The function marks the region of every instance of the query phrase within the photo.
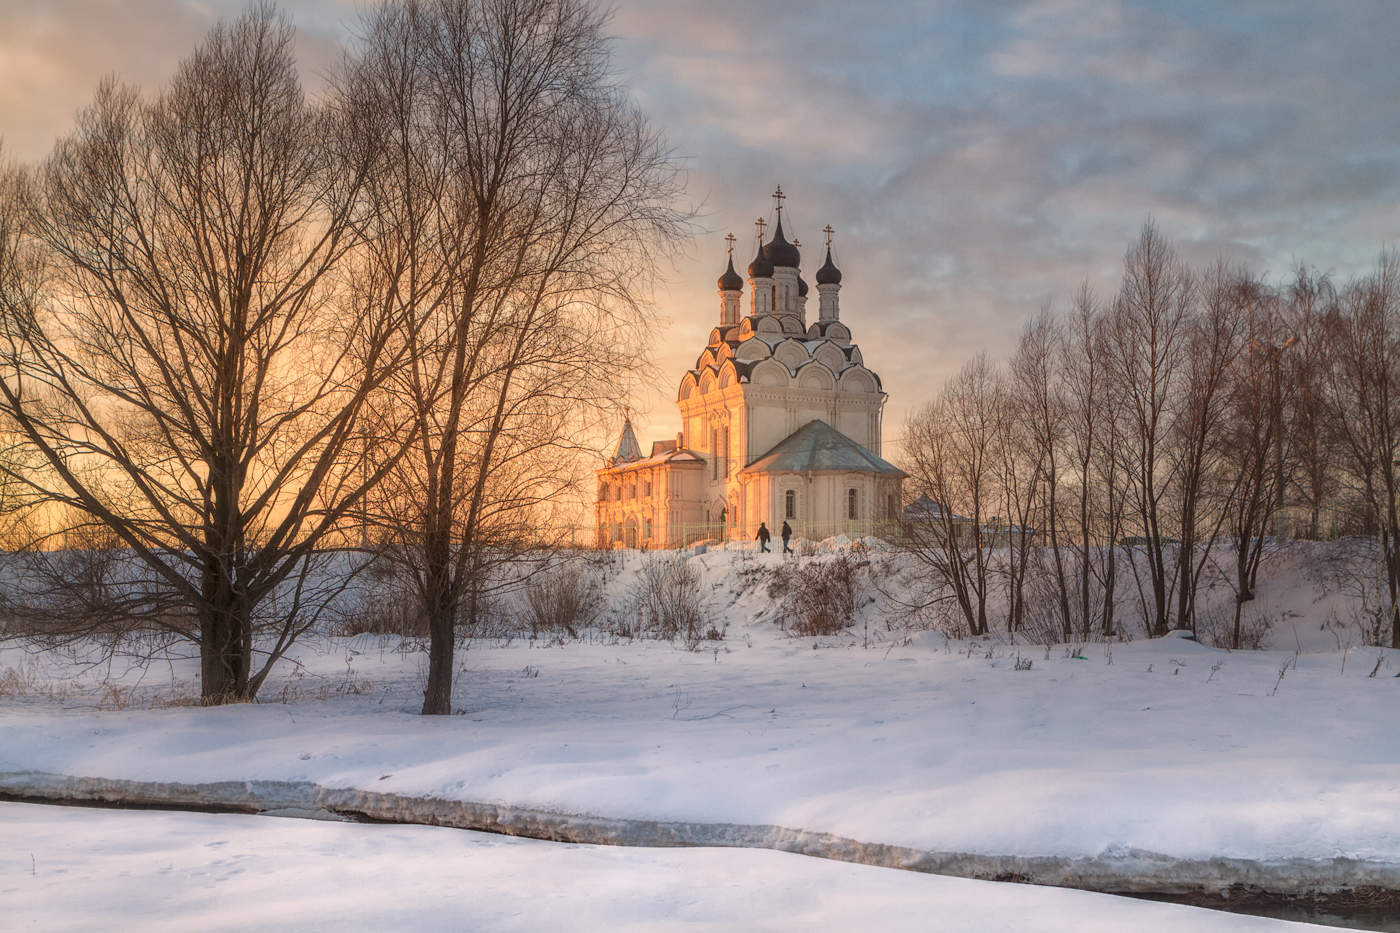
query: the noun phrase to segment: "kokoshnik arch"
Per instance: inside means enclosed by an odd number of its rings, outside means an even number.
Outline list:
[[[832,259],[832,227],[826,226],[826,262],[814,273],[818,295],[817,320],[807,323],[808,283],[801,277],[799,244],[787,242],[782,225],[782,193],[779,187],[773,237],[763,242],[765,221],[758,220],[758,251],[748,268],[749,314],[742,314],[744,281],[734,269],[731,233],[727,268],[717,281],[721,316],[697,362],[681,379],[677,397],[682,429],[674,439],[653,442],[645,457],[628,420],[614,453],[597,473],[596,527],[599,547],[679,547],[704,539],[748,539],[763,521],[774,533],[787,520],[799,535],[819,536],[869,527],[873,521],[893,518],[899,505],[903,472],[881,457],[883,408],[888,397],[877,374],[868,368],[838,309],[842,275]]]

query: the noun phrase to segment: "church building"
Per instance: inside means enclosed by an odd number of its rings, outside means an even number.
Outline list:
[[[826,261],[816,272],[817,318],[808,322],[809,287],[802,275],[799,245],[784,238],[781,188],[777,189],[774,235],[764,243],[765,220],[758,220],[758,252],[749,265],[745,311],[745,283],[733,266],[734,235],[730,234],[728,266],[718,280],[719,318],[695,364],[681,379],[677,395],[682,430],[672,439],[653,442],[645,455],[628,420],[613,455],[597,473],[596,525],[599,547],[679,548],[704,540],[752,540],[761,522],[776,536],[785,520],[799,538],[871,533],[876,523],[896,517],[904,473],[881,457],[883,408],[887,399],[878,376],[868,368],[839,311],[842,274],[832,259],[832,227],[826,226]]]

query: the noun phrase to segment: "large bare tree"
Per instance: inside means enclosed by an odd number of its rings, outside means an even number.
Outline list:
[[[363,435],[366,400],[399,362],[390,339],[406,323],[396,310],[343,304],[342,273],[354,259],[365,205],[361,188],[371,162],[363,134],[307,101],[296,73],[291,25],[269,5],[258,5],[233,22],[217,25],[154,98],[109,80],[31,181],[24,237],[44,257],[45,288],[36,302],[3,298],[0,414],[44,465],[15,476],[51,502],[106,527],[189,610],[201,660],[201,697],[207,704],[250,699],[304,623],[300,587],[321,543],[361,495],[391,464],[402,442],[367,443]]]
[[[550,544],[542,513],[567,488],[573,471],[563,454],[585,437],[590,413],[621,399],[635,370],[647,316],[640,298],[651,271],[682,231],[677,170],[664,145],[610,74],[604,12],[587,0],[432,0],[382,5],[366,13],[358,43],[338,83],[342,106],[380,142],[382,156],[368,182],[376,204],[372,259],[363,290],[375,302],[414,314],[405,365],[388,386],[385,409],[411,411],[416,421],[413,447],[377,495],[370,515],[413,580],[431,638],[424,714],[450,713],[455,637],[464,602],[479,592],[485,567],[524,544]]]

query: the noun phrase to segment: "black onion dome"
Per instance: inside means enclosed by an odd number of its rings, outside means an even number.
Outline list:
[[[763,252],[767,259],[775,266],[796,268],[800,266],[800,254],[798,248],[785,239],[781,223],[781,216],[779,216],[773,238],[763,248]]]
[[[742,290],[744,282],[735,270],[733,264],[731,254],[725,271],[719,278],[717,284],[719,289],[723,291],[735,291]]]
[[[829,246],[824,265],[817,271],[815,278],[818,285],[835,284],[840,284],[842,275],[839,269],[834,265]]]
[[[774,273],[774,266],[765,255],[765,249],[761,244],[758,253],[748,267],[748,275],[752,278],[771,278]]]
[[[799,276],[798,283],[798,293],[799,297],[806,297],[809,291],[809,287],[807,282]]]

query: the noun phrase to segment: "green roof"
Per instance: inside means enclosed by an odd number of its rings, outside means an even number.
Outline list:
[[[789,436],[745,468],[742,472],[870,472],[895,476],[906,475],[903,471],[860,445],[822,420],[812,420]]]

